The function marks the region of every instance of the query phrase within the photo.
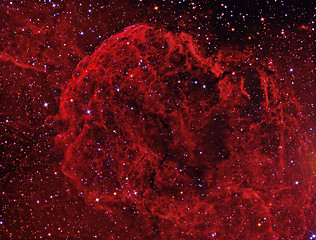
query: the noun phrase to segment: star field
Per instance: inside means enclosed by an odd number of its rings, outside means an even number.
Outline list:
[[[80,1],[64,0],[12,1],[2,0],[0,7],[2,25],[0,35],[0,102],[1,190],[0,239],[316,239],[315,190],[316,155],[314,148],[316,143],[315,50],[315,4],[311,1],[209,1],[171,0],[148,1],[144,0]]]

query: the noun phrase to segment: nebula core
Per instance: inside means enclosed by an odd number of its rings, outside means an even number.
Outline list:
[[[66,149],[62,170],[89,205],[97,210],[105,211],[109,214],[118,214],[133,226],[135,212],[137,221],[141,226],[145,238],[181,239],[186,238],[207,239],[215,236],[220,239],[288,239],[292,236],[302,238],[305,233],[305,227],[311,224],[312,196],[310,183],[304,179],[309,170],[305,135],[300,135],[298,123],[302,117],[296,99],[280,84],[280,78],[271,65],[256,62],[251,55],[226,48],[207,58],[192,37],[185,33],[174,33],[163,28],[138,25],[125,28],[123,32],[112,36],[101,44],[94,53],[81,60],[61,96],[60,112],[53,121],[62,121],[65,128],[57,137],[57,142]],[[139,233],[139,228],[132,229],[123,238]],[[295,182],[299,180],[304,187],[299,189]]]

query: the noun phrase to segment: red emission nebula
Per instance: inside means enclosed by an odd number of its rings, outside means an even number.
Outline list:
[[[0,8],[3,26],[0,33],[0,144],[1,148],[0,177],[1,184],[0,239],[45,239],[200,240],[291,240],[316,240],[316,156],[313,146],[316,142],[315,125],[315,82],[313,52],[314,21],[309,17],[313,8],[297,2],[286,5],[288,1],[265,1],[248,4],[244,1],[231,1],[177,0],[147,1],[143,0],[101,1],[45,1],[10,1],[2,0]]]
[[[84,58],[78,65],[60,98],[60,113],[52,120],[62,122],[64,127],[57,137],[58,145],[63,146],[66,160],[62,163],[62,171],[80,192],[88,205],[97,210],[123,215],[129,225],[133,226],[136,220],[140,228],[132,228],[122,239],[128,238],[142,231],[143,238],[184,239],[208,239],[212,237],[220,239],[233,239],[238,235],[240,239],[290,239],[290,235],[299,238],[304,237],[306,226],[312,225],[312,190],[309,180],[304,178],[310,170],[308,152],[307,139],[297,131],[301,117],[296,100],[278,82],[279,77],[272,67],[252,60],[252,55],[230,50],[222,50],[207,58],[190,35],[184,33],[176,34],[161,28],[139,25],[125,28],[123,32],[112,36],[101,44],[92,55]],[[300,159],[300,164],[294,164],[295,159]],[[139,215],[132,216],[136,209]],[[294,183],[299,180],[301,187]]]

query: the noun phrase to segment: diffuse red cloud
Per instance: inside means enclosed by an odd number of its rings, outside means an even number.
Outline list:
[[[308,156],[308,141],[300,131],[301,115],[296,101],[280,83],[280,78],[270,67],[248,55],[237,51],[224,50],[206,58],[192,36],[184,33],[174,33],[161,28],[139,25],[130,27],[104,41],[92,55],[84,58],[79,64],[61,97],[59,118],[63,121],[65,128],[57,138],[65,147],[65,160],[61,169],[81,193],[87,203],[97,210],[114,214],[124,214],[132,223],[135,211],[144,217],[139,223],[148,236],[163,239],[206,239],[214,237],[220,239],[253,239],[259,236],[263,239],[302,237],[312,218],[312,189],[309,183],[310,167]]]

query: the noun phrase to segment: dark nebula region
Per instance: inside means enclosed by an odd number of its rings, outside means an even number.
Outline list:
[[[64,42],[64,46],[71,46],[73,66],[64,59],[62,65],[70,64],[67,70],[55,70],[56,75],[47,75],[58,61],[43,50],[51,63],[43,67],[14,57],[8,48],[2,48],[0,54],[1,70],[6,73],[6,65],[21,70],[20,81],[1,78],[1,145],[10,143],[18,147],[2,148],[1,172],[1,239],[229,239],[316,239],[315,190],[315,173],[316,163],[311,134],[306,129],[312,129],[313,116],[308,115],[296,90],[286,81],[288,73],[280,71],[280,63],[261,56],[251,49],[236,47],[225,43],[210,52],[193,32],[157,21],[153,23],[136,22],[120,28],[84,56],[75,59],[76,46],[81,44]],[[46,111],[36,110],[35,99],[42,99],[47,91],[47,100],[42,104]],[[28,92],[32,99],[33,105],[22,104],[29,101]],[[40,87],[34,79],[45,79]],[[35,73],[22,77],[27,70]],[[158,11],[159,5],[152,5],[154,11]],[[19,112],[19,118],[9,112]],[[13,48],[20,49],[16,43]]]

